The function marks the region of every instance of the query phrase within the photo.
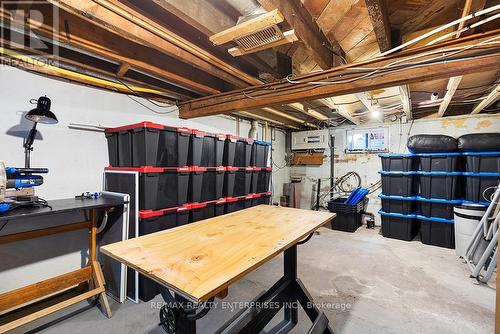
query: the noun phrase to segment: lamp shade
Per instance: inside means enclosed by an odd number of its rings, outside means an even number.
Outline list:
[[[50,98],[46,97],[40,97],[37,102],[37,107],[29,111],[25,116],[25,118],[31,121],[36,123],[49,124],[57,124],[58,120],[54,113],[50,111],[51,103]]]

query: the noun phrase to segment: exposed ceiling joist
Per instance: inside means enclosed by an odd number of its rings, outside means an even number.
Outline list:
[[[328,120],[328,117],[324,115],[321,113],[309,108],[302,103],[291,103],[287,105],[287,106],[308,116],[310,116],[318,120],[323,121]]]
[[[340,58],[335,56],[336,60],[334,63],[334,53],[343,57],[344,53],[340,45],[335,41],[332,46],[328,39],[319,28],[315,21],[307,10],[303,5],[300,0],[290,0],[286,1],[276,0],[257,0],[266,10],[270,11],[277,9],[281,12],[285,19],[292,27],[299,38],[308,48],[317,64],[323,69],[329,69],[336,64],[340,64]]]
[[[389,19],[387,12],[386,4],[386,0],[365,0],[366,5],[373,27],[379,47],[381,52],[385,52],[391,48],[391,31]]]
[[[99,0],[86,1],[74,0],[47,0],[51,3],[92,22],[112,32],[138,43],[146,45],[170,56],[177,57],[181,60],[224,80],[240,87],[250,84],[260,84],[259,80],[236,68],[231,66],[185,39],[179,36],[127,6],[117,1]]]
[[[485,99],[480,102],[473,110],[470,114],[477,114],[495,102],[500,98],[500,85],[499,83],[491,92],[487,95]]]
[[[412,110],[411,93],[408,85],[402,85],[397,88],[399,88],[400,96],[403,106],[403,110],[407,118],[407,120],[411,120],[413,119]]]
[[[344,106],[336,104],[333,99],[334,98],[324,98],[317,101],[327,106],[331,109],[339,113],[340,115],[354,124],[357,125],[361,122],[358,118],[352,116],[350,112],[346,110]]]
[[[456,91],[459,86],[463,76],[456,76],[451,78],[450,78],[447,84],[446,91],[445,95],[442,102],[440,103],[438,113],[438,117],[443,117]]]
[[[304,124],[306,126],[314,128],[318,128],[319,127],[315,125],[307,122],[305,122],[301,119],[291,115],[285,112],[274,109],[276,108],[267,107],[263,107],[262,110],[275,115],[288,119],[292,121],[300,124]]]
[[[124,77],[126,73],[131,67],[128,63],[122,63],[119,68],[116,74],[118,77],[122,78]]]
[[[241,111],[237,113],[237,114],[252,118],[253,119],[258,119],[271,123],[278,125],[296,130],[300,130],[300,127],[282,122],[271,118],[269,117],[258,114],[255,112]]]
[[[180,104],[180,115],[184,118],[190,118],[223,113],[227,113],[244,109],[258,108],[343,95],[417,82],[433,80],[494,69],[500,66],[499,46],[495,45],[481,45],[480,50],[471,46],[500,37],[500,30],[496,30],[420,48],[411,49],[385,57],[381,57],[358,64],[352,64],[317,73],[310,74],[294,79],[294,82],[284,82],[272,83],[185,102]],[[396,63],[403,63],[407,58],[420,56],[419,61],[429,60],[425,66],[411,66],[393,71],[386,70],[388,65]],[[436,60],[434,54],[442,54],[451,48],[459,48],[463,48],[459,58],[452,61],[443,61],[442,57]],[[359,67],[384,68],[383,72],[374,77],[367,76],[358,70],[352,71],[353,67]],[[331,81],[340,78],[342,82],[318,85],[308,83],[313,82]],[[345,80],[354,76],[356,80]]]

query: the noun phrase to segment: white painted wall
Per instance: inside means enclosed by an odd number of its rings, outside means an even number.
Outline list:
[[[103,133],[68,128],[70,123],[80,123],[112,127],[143,121],[151,121],[176,126],[182,126],[220,133],[238,134],[237,124],[235,120],[228,117],[218,116],[189,120],[178,119],[177,112],[166,115],[157,115],[123,95],[47,78],[9,67],[2,66],[0,70],[0,97],[1,105],[0,138],[1,148],[0,159],[10,166],[24,166],[23,138],[7,134],[17,125],[15,129],[28,130],[33,124],[24,120],[22,113],[34,107],[29,104],[29,100],[44,95],[51,98],[53,111],[59,119],[59,125],[39,125],[38,129],[44,140],[35,140],[32,158],[32,167],[49,167],[50,173],[45,177],[45,184],[36,189],[36,194],[48,200],[72,197],[86,191],[98,191],[102,189],[102,176],[103,168],[108,165],[107,143]],[[24,268],[2,270],[0,265],[0,292],[8,290],[77,268],[80,266],[81,254],[73,252],[39,262],[30,264]],[[273,145],[275,165],[281,166],[285,164],[285,134],[276,130]],[[290,171],[286,168],[273,172],[274,200],[279,200],[283,182],[288,182]],[[0,258],[13,258],[13,252],[18,256],[29,256],[29,252],[0,247]],[[19,247],[24,250],[47,247],[46,244],[34,244],[30,242],[21,242]],[[247,136],[251,125],[247,122],[240,122],[239,131],[240,136]],[[50,245],[65,244],[62,236],[47,238]],[[80,240],[82,247],[86,247],[85,237],[71,236],[73,244]],[[165,111],[142,99],[141,102],[160,112]],[[258,132],[261,140],[263,131]]]
[[[440,119],[428,119],[416,120],[413,124],[409,123],[401,125],[397,124],[383,124],[389,128],[390,152],[395,153],[408,153],[406,143],[409,136],[417,134],[442,134],[456,137],[469,133],[500,132],[500,115],[495,115],[477,115],[470,117],[457,116]],[[335,138],[335,153],[334,168],[335,178],[352,171],[356,172],[361,176],[362,186],[366,187],[377,182],[380,178],[378,172],[381,168],[381,163],[378,154],[350,154],[345,153],[346,143],[346,131],[352,127],[340,127],[331,131]],[[290,175],[302,177],[304,182],[301,201],[301,208],[308,208],[311,204],[311,189],[317,178],[328,178],[330,174],[330,159],[326,158],[324,164],[319,167],[291,167]],[[376,214],[380,208],[379,190],[369,196],[370,200],[368,211]],[[379,127],[380,123],[359,127],[355,129]],[[321,190],[328,191],[329,183],[325,180]],[[380,217],[376,216],[376,223],[380,224]]]

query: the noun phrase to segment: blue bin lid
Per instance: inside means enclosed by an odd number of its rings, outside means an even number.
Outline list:
[[[463,174],[464,176],[481,177],[500,177],[500,173],[492,173],[488,172],[478,173],[468,172],[464,172]]]
[[[422,157],[443,156],[459,156],[463,154],[460,152],[434,152],[432,153],[416,153],[417,156]]]
[[[453,222],[455,221],[446,219],[433,217],[428,217],[420,215],[416,215],[416,217],[417,219],[429,221],[442,223],[453,224],[455,223]]]
[[[426,198],[418,196],[417,197],[416,195],[415,200],[423,202],[437,203],[442,204],[461,205],[463,202],[463,200],[450,200],[434,198]]]
[[[492,155],[500,155],[500,151],[493,151],[489,152],[463,152],[462,154],[466,156],[475,156]]]
[[[402,171],[380,171],[377,173],[384,175],[415,175],[419,172],[413,171],[404,172]]]
[[[383,199],[398,200],[404,200],[408,201],[417,200],[417,197],[413,196],[413,197],[393,196],[383,195],[385,194],[379,194],[378,197]]]
[[[378,213],[379,214],[383,216],[395,217],[399,218],[412,219],[417,218],[417,215],[413,214],[402,214],[398,213],[386,212],[382,210],[379,210]]]
[[[407,154],[391,153],[382,153],[377,156],[384,158],[399,157],[415,157],[416,155],[412,153]]]
[[[271,146],[271,143],[266,141],[262,141],[256,140],[253,142],[259,145]]]
[[[427,172],[425,171],[417,171],[416,174],[421,175],[435,175],[454,176],[459,176],[464,174],[461,172],[454,172],[436,171]]]

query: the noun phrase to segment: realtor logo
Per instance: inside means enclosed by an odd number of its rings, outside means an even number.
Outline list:
[[[57,38],[59,27],[59,8],[45,1],[40,0],[22,1],[12,1],[0,0],[0,53],[2,64],[27,67],[32,66],[41,66],[55,63],[59,52],[57,43],[54,42]]]

